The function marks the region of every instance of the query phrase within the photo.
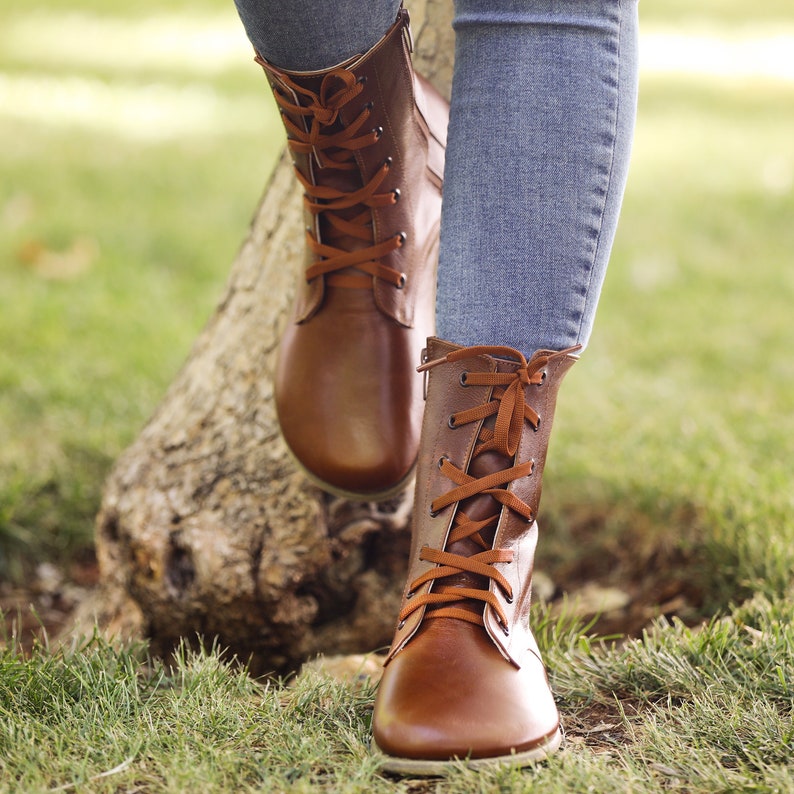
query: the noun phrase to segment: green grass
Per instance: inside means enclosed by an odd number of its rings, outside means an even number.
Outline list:
[[[683,591],[692,602],[692,616],[717,615],[696,628],[659,622],[640,639],[610,647],[582,636],[579,627],[535,616],[568,732],[567,750],[538,769],[473,773],[459,768],[445,783],[398,782],[380,775],[366,748],[371,694],[313,675],[292,688],[256,682],[210,653],[182,656],[174,670],[146,657],[145,648],[114,649],[95,639],[64,652],[39,647],[27,658],[10,641],[0,653],[0,791],[339,791],[362,792],[790,791],[794,788],[792,683],[794,679],[794,531],[791,462],[794,457],[794,366],[791,358],[794,230],[794,83],[655,76],[644,77],[634,159],[621,225],[592,343],[563,388],[546,479],[539,562],[545,570],[608,582]],[[91,542],[92,524],[107,469],[154,409],[214,306],[280,144],[264,81],[244,48],[217,71],[206,71],[195,56],[180,62],[132,52],[110,59],[89,48],[79,57],[58,39],[65,20],[75,10],[100,23],[110,43],[151,14],[177,14],[199,28],[218,16],[233,25],[235,12],[227,0],[128,4],[121,13],[96,0],[15,6],[0,0],[0,87],[20,104],[0,104],[0,577],[21,579],[42,559],[64,561]],[[788,0],[765,0],[752,8],[735,0],[692,3],[642,0],[644,25],[741,33],[749,24],[794,26]],[[41,46],[18,46],[33,12],[50,21],[39,33]],[[161,108],[178,102],[183,126],[170,132]],[[90,111],[80,118],[66,112],[77,96],[86,99]]]
[[[0,66],[11,81],[0,131],[0,525],[0,575],[23,576],[28,559],[60,558],[90,541],[101,485],[112,461],[135,436],[184,359],[195,336],[211,313],[281,143],[262,72],[252,62],[242,37],[238,63],[211,75],[200,72],[200,52],[174,66],[135,52],[107,61],[107,47],[78,52],[59,36],[74,10],[41,4],[22,13],[0,6],[6,25],[0,35]],[[173,101],[194,117],[177,135],[163,130],[164,110]],[[226,20],[226,28],[238,29],[232,4],[216,2],[197,7],[192,13]],[[102,31],[125,42],[125,17],[109,14],[103,3]],[[165,13],[161,3],[130,7],[130,24],[145,11]],[[179,4],[168,4],[168,13],[177,13]]]
[[[546,763],[527,770],[508,767],[475,773],[458,764],[444,781],[396,780],[382,774],[368,747],[373,689],[343,684],[311,672],[290,686],[252,681],[241,669],[222,660],[216,650],[199,653],[182,651],[171,669],[146,657],[141,648],[116,649],[96,638],[65,652],[38,648],[26,659],[8,647],[0,656],[0,791],[117,791],[407,792],[589,792],[593,791],[784,792],[794,787],[794,768],[791,763],[794,662],[794,606],[790,600],[769,601],[758,597],[726,618],[710,622],[696,633],[677,624],[664,626],[621,648],[605,648],[580,636],[576,625],[543,622],[538,632],[568,729],[565,749]]]
[[[794,24],[794,17],[790,3],[786,0],[763,0],[750,7],[742,0],[701,0],[696,5],[685,0],[640,0],[640,18],[643,23],[669,23],[678,27],[696,25],[702,25],[713,32],[722,28],[744,27],[759,24],[773,23],[777,25],[781,23]]]
[[[569,377],[562,394],[546,494],[554,503],[555,530],[539,552],[559,562],[555,546],[577,553],[564,517],[589,504],[601,519],[598,536],[573,537],[608,558],[611,547],[636,548],[638,557],[671,543],[686,551],[711,607],[721,607],[756,590],[774,596],[791,583],[794,528],[790,479],[794,445],[794,368],[789,352],[792,339],[790,313],[794,292],[791,259],[794,243],[794,160],[788,134],[794,122],[794,86],[720,86],[648,81],[643,90],[635,157],[617,243],[591,347]]]

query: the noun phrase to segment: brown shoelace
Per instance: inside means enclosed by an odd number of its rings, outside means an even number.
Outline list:
[[[399,198],[399,191],[377,192],[391,168],[391,158],[387,158],[366,184],[357,189],[348,191],[325,185],[313,184],[296,169],[297,176],[305,190],[305,206],[315,216],[321,215],[334,231],[369,244],[355,250],[347,250],[319,241],[313,230],[307,229],[307,244],[317,260],[306,271],[307,282],[322,276],[330,286],[348,288],[372,288],[372,276],[386,281],[401,289],[406,275],[377,261],[401,246],[405,238],[401,233],[375,244],[371,209],[395,204]],[[345,126],[340,119],[340,111],[362,93],[364,83],[346,68],[336,68],[323,77],[318,94],[306,89],[282,74],[280,79],[301,98],[302,104],[276,90],[275,96],[277,103],[285,112],[283,119],[289,134],[288,145],[293,152],[314,156],[320,168],[338,172],[358,171],[354,153],[379,141],[382,128],[366,129],[366,123],[371,114],[371,103],[363,105],[357,116]],[[308,130],[294,123],[287,114],[299,115],[307,119]],[[338,272],[348,268],[355,268],[360,274]]]
[[[400,613],[399,619],[403,621],[416,610],[426,606],[432,607],[424,614],[427,619],[446,617],[483,625],[482,609],[471,610],[472,602],[491,605],[503,629],[507,631],[507,619],[495,595],[489,589],[444,585],[440,580],[466,573],[495,581],[509,602],[513,596],[511,585],[495,567],[493,563],[510,563],[513,558],[513,550],[491,548],[485,537],[493,537],[503,505],[517,513],[530,523],[535,519],[531,507],[507,490],[507,485],[518,478],[532,475],[534,460],[517,463],[515,457],[526,421],[537,431],[542,418],[526,403],[525,386],[540,385],[545,378],[545,368],[551,359],[575,351],[578,347],[535,358],[531,363],[519,352],[509,347],[475,346],[454,351],[443,358],[423,364],[418,371],[424,371],[439,365],[482,355],[517,359],[517,368],[511,372],[466,373],[465,385],[494,387],[490,400],[482,405],[455,413],[450,418],[450,424],[458,426],[495,417],[492,429],[483,425],[479,433],[472,460],[486,452],[495,452],[506,458],[506,467],[476,479],[444,456],[438,462],[441,472],[456,486],[431,502],[431,512],[436,513],[450,505],[480,495],[488,495],[494,500],[494,513],[480,520],[472,520],[461,509],[456,513],[446,546],[468,538],[483,550],[470,556],[424,547],[420,550],[420,558],[437,566],[414,580],[408,589],[411,594],[427,582],[438,583],[435,591],[412,598]]]

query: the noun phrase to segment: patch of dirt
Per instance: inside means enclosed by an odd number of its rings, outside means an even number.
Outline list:
[[[644,514],[615,516],[611,505],[564,505],[560,515],[550,515],[541,530],[533,582],[534,598],[551,604],[552,613],[576,618],[589,625],[590,635],[637,637],[659,617],[677,617],[689,626],[698,625],[706,616],[704,609],[708,585],[704,575],[706,564],[696,543],[681,542],[690,527],[697,526],[698,518],[691,507],[682,506],[670,518],[670,525],[660,528],[658,519]],[[92,593],[100,578],[94,551],[86,548],[67,566],[59,567],[47,562],[39,564],[25,582],[14,584],[0,582],[0,609],[4,616],[5,642],[13,641],[26,651],[37,641],[55,638],[67,626],[77,606]]]
[[[691,627],[704,620],[709,586],[708,564],[704,551],[694,538],[702,519],[691,506],[682,505],[664,519],[643,514],[618,514],[608,506],[581,505],[564,508],[564,526],[555,526],[555,520],[547,522],[541,533],[536,560],[537,576],[552,575],[546,594],[534,591],[552,605],[553,613],[570,615],[592,623],[587,633],[609,636],[639,637],[658,617],[676,617]]]
[[[68,624],[75,609],[93,590],[99,582],[99,570],[93,550],[84,550],[67,567],[61,567],[49,562],[39,563],[25,582],[18,583],[0,582],[0,610],[3,616],[4,632],[0,640],[5,645],[13,643],[27,654],[36,643],[46,643],[56,638]]]
[[[608,753],[618,747],[624,747],[632,741],[625,727],[624,714],[629,717],[636,713],[631,703],[622,702],[623,713],[622,715],[616,703],[610,704],[596,703],[575,712],[566,712],[563,716],[563,724],[565,731],[565,748],[571,750],[585,748],[597,754]]]

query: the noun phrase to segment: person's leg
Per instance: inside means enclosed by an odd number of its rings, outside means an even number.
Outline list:
[[[437,310],[438,335],[460,344],[508,344],[530,354],[538,348],[559,349],[588,341],[617,223],[627,172],[635,115],[637,83],[637,0],[457,0],[454,24],[457,36],[443,210]]]
[[[469,759],[468,763],[533,763],[558,749],[562,739],[559,717],[535,640],[528,626],[541,483],[558,388],[575,358],[573,347],[587,341],[615,227],[626,175],[636,93],[636,0],[457,0],[457,53],[442,221],[442,256],[439,266],[438,337],[427,342],[427,398],[419,457],[409,572],[396,630],[374,706],[373,735],[388,770],[409,774],[440,774],[451,758]]]
[[[328,68],[369,50],[385,33],[394,22],[401,0],[234,0],[247,34],[256,51],[270,62],[281,69],[297,71],[311,71]]]

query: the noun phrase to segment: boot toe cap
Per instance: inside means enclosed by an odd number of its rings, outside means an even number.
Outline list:
[[[376,702],[373,726],[375,744],[387,755],[400,758],[436,760],[496,758],[529,752],[552,741],[559,730],[559,718],[541,661],[532,653],[527,654],[526,664],[519,669],[507,662],[490,642],[480,627],[469,624],[443,628],[430,625],[391,661],[384,673]]]
[[[412,336],[387,326],[389,334],[377,326],[374,330],[349,318],[335,326],[330,315],[322,313],[307,326],[294,326],[285,332],[278,362],[274,388],[275,405],[282,434],[291,454],[313,482],[325,490],[351,498],[373,500],[391,495],[407,485],[417,458],[423,406],[420,379],[414,371],[415,362],[420,357]]]
[[[376,500],[392,494],[406,487],[413,471],[415,460],[412,449],[403,449],[376,432],[370,432],[356,441],[348,438],[335,441],[332,434],[320,432],[315,434],[303,429],[301,433],[291,434],[286,426],[282,425],[286,443],[292,455],[309,479],[324,490],[351,498]],[[344,432],[345,428],[341,426],[339,430]]]

